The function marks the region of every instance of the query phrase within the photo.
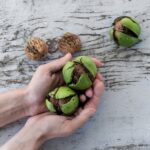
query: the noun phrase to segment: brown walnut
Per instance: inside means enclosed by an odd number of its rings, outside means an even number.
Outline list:
[[[63,52],[66,53],[70,53],[72,54],[76,52],[76,51],[80,51],[81,49],[81,41],[79,37],[80,36],[78,36],[75,34],[67,32],[67,33],[64,34],[61,39],[58,40],[58,49]]]
[[[45,56],[48,52],[48,46],[45,41],[39,38],[31,38],[27,43],[26,47],[25,48],[25,52],[28,58],[34,60],[39,60]]]

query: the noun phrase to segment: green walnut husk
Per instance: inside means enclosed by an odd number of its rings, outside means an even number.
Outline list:
[[[115,26],[111,29],[110,34],[111,38],[114,39],[114,40],[118,45],[126,47],[130,47],[140,42],[142,40],[139,37],[141,32],[141,28],[138,22],[134,19],[128,16],[122,16],[120,17],[119,17],[115,19],[113,25]]]
[[[97,72],[97,69],[95,64],[90,57],[86,56],[80,56],[76,58],[72,61],[69,61],[63,68],[63,76],[64,80],[69,87],[76,90],[85,90],[89,88],[94,80]]]
[[[79,103],[79,98],[76,92],[71,89],[70,88],[65,86],[61,86],[61,87],[55,89],[51,92],[50,92],[46,98],[45,102],[46,104],[46,106],[50,112],[53,112],[59,114],[70,115],[74,113],[78,107]]]

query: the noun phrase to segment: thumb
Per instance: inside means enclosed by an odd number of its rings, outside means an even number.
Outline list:
[[[69,53],[64,56],[65,57],[60,58],[48,63],[47,65],[46,63],[48,70],[49,68],[50,72],[56,72],[60,70],[70,59],[71,61],[72,55]]]

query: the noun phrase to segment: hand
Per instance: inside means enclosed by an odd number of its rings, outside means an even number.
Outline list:
[[[80,100],[83,102],[87,101],[83,108],[80,108],[76,113],[74,117],[70,117],[60,116],[53,114],[53,115],[49,112],[38,115],[30,118],[25,125],[20,131],[20,132],[13,137],[10,141],[3,145],[2,149],[24,150],[27,146],[29,150],[38,149],[42,143],[51,138],[68,136],[85,123],[95,112],[97,107],[100,100],[100,97],[103,92],[104,88],[101,75],[97,74],[96,78],[93,84],[92,88],[88,89],[85,93],[80,96]],[[7,102],[14,100],[11,108],[9,112],[16,113],[16,104],[18,108],[17,112],[20,112],[19,115],[12,116],[11,121],[20,118],[24,116],[23,111],[26,110],[22,105],[22,100],[23,102],[26,97],[29,105],[28,114],[33,115],[37,114],[44,111],[44,99],[48,92],[50,90],[63,83],[60,77],[62,76],[58,73],[66,62],[71,59],[71,55],[69,54],[62,58],[42,66],[37,70],[30,83],[28,87],[24,90],[17,90],[13,91],[8,94],[1,95],[1,98],[5,100],[10,100]],[[2,118],[2,125],[10,122],[10,118],[8,122],[7,120],[11,116],[6,114],[6,119]],[[98,67],[103,64],[98,61],[98,60],[93,58],[93,60]],[[24,97],[23,99],[23,95],[27,95]],[[5,104],[4,107],[5,109]],[[15,110],[14,108],[15,105]]]
[[[45,104],[44,105],[45,99],[45,98],[48,92],[61,85],[64,83],[61,72],[62,67],[72,58],[71,54],[68,54],[63,57],[59,59],[55,60],[43,65],[39,66],[32,78],[31,82],[29,84],[26,89],[27,92],[26,97],[29,109],[27,109],[27,115],[32,116],[46,111]]]
[[[84,108],[79,110],[75,117],[68,117],[55,115],[49,112],[38,115],[30,118],[27,122],[25,126],[27,128],[32,128],[34,125],[34,131],[32,132],[40,132],[42,136],[43,137],[44,137],[43,141],[47,140],[48,139],[67,136],[73,133],[76,129],[80,128],[83,124],[89,120],[89,119],[95,112],[100,100],[100,96],[102,95],[104,89],[104,85],[102,81],[101,82],[100,74],[97,74],[97,75],[92,88],[91,98],[89,99],[84,107]],[[89,91],[88,95],[90,93]]]
[[[47,111],[47,109],[45,106],[45,98],[48,92],[59,86],[64,84],[64,82],[61,71],[63,66],[72,58],[71,54],[68,54],[63,57],[59,59],[52,61],[49,63],[39,66],[37,70],[33,76],[31,81],[27,87],[26,97],[28,105],[27,114],[27,116],[33,116]],[[90,98],[93,95],[92,90],[90,87],[85,93],[85,96],[83,93],[80,97],[81,101],[85,101],[86,100],[86,96]],[[99,67],[103,64],[100,61],[95,58],[92,58],[98,68]],[[101,76],[99,73],[99,78],[101,78]]]

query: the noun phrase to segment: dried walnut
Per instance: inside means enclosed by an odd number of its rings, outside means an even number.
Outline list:
[[[81,50],[81,42],[80,38],[76,35],[72,33],[66,32],[68,33],[65,33],[63,37],[60,39],[59,38],[58,45],[59,50],[65,53],[72,53],[72,54],[76,52],[77,51]]]
[[[45,56],[48,52],[48,47],[45,41],[39,38],[34,38],[30,39],[27,43],[27,45],[25,49],[25,52],[28,57],[29,58],[33,60],[39,60]]]

